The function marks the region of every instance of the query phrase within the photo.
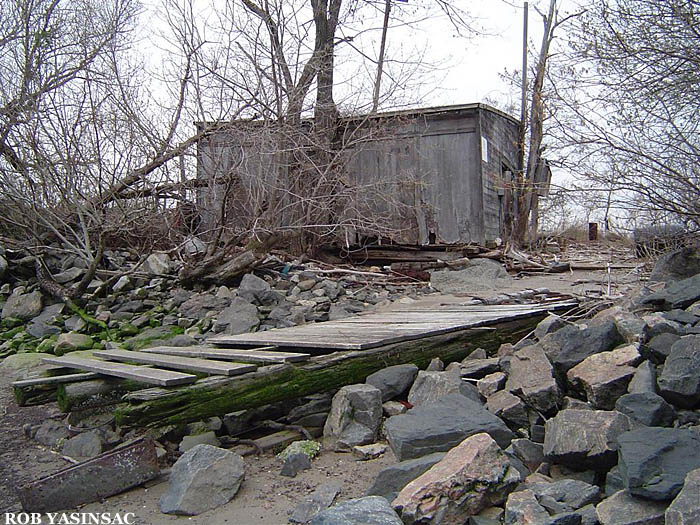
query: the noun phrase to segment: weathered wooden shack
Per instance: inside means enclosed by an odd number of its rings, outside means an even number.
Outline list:
[[[370,227],[342,230],[345,240],[354,243],[367,238],[382,237],[383,241],[414,245],[475,243],[482,245],[502,236],[505,193],[511,175],[518,170],[518,120],[492,107],[482,104],[466,104],[341,118],[336,143],[345,151],[345,177],[348,185],[371,188],[365,195],[378,192],[386,193],[382,199],[365,198],[363,202],[346,208],[343,213],[382,217],[382,233],[376,232]],[[239,199],[256,199],[256,188],[262,184],[274,187],[287,167],[281,165],[279,144],[274,128],[263,128],[255,123],[231,123],[198,145],[198,178],[213,179],[234,168],[247,189],[235,198]],[[225,187],[215,183],[199,193],[198,200],[200,208],[213,214],[218,210]],[[243,203],[239,202],[233,215],[247,221]]]

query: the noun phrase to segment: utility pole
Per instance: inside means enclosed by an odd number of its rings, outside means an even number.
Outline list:
[[[385,6],[383,26],[378,60],[377,71],[374,88],[373,101],[371,113],[376,113],[378,106],[380,91],[381,80],[383,72],[383,67],[385,51],[385,47],[391,6],[391,0],[385,0]]]
[[[525,171],[525,164],[524,157],[525,153],[527,110],[527,67],[528,29],[528,19],[529,3],[524,1],[523,26],[522,61],[521,106],[520,126],[519,163],[519,168],[523,176]]]

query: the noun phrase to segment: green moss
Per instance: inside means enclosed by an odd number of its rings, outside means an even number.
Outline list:
[[[163,327],[149,328],[139,334],[124,341],[123,346],[129,350],[139,350],[148,346],[157,341],[166,341],[171,338],[184,332],[183,328],[176,326],[165,326]]]
[[[133,325],[128,323],[123,323],[125,324],[120,325],[117,335],[120,338],[133,337],[139,333],[139,329]]]
[[[0,334],[0,340],[5,341],[7,341],[11,339],[24,330],[24,327],[25,326],[21,325],[1,333]]]
[[[20,329],[22,324],[23,326],[23,322],[21,319],[12,317],[7,317],[2,319],[0,323],[0,328],[3,330],[11,330],[15,328],[20,327]]]
[[[285,461],[289,455],[300,453],[305,454],[309,459],[313,459],[321,451],[321,446],[318,442],[309,440],[300,440],[292,443],[276,456],[283,461]]]

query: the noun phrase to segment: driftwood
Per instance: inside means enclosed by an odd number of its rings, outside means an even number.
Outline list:
[[[207,259],[193,266],[186,266],[180,271],[179,278],[180,282],[185,286],[190,286],[196,283],[211,284],[229,284],[239,280],[241,275],[249,272],[255,268],[267,258],[266,254],[258,252],[254,250],[247,250],[229,260],[223,260],[223,257],[218,256]]]
[[[86,381],[57,385],[56,394],[59,409],[65,412],[73,410],[84,410],[118,404],[125,393],[143,388],[143,384],[135,381],[112,379],[95,379]]]
[[[461,360],[478,347],[494,351],[503,343],[517,341],[531,331],[544,314],[543,315],[492,325],[487,329],[469,329],[431,337],[391,344],[370,350],[339,352],[325,356],[315,357],[303,364],[286,364],[263,367],[254,372],[233,378],[206,378],[192,385],[175,388],[153,388],[131,393],[125,396],[126,402],[115,407],[115,419],[118,425],[137,426],[159,426],[185,423],[315,393],[331,391],[346,385],[361,382],[370,374],[387,366],[412,362],[421,367],[426,367],[432,358],[437,357],[447,363]]]

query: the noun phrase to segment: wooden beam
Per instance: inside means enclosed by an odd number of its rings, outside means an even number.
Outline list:
[[[92,372],[87,372],[83,373],[76,373],[57,376],[43,377],[14,381],[12,384],[13,387],[20,387],[18,388],[41,385],[49,385],[63,383],[89,380],[98,378],[99,374]]]
[[[298,353],[267,351],[278,347],[273,346],[261,347],[266,349],[254,349],[248,350],[244,349],[218,348],[198,346],[194,347],[154,347],[141,350],[146,353],[164,354],[177,356],[240,361],[246,363],[273,363],[300,362],[308,360],[311,354],[305,353]]]
[[[104,351],[94,351],[93,356],[109,360],[124,362],[129,362],[153,365],[168,369],[172,369],[199,372],[209,374],[231,376],[238,375],[254,371],[257,367],[256,365],[237,363],[227,363],[219,361],[213,361],[205,359],[162,354],[147,353],[138,351],[118,350],[106,350]]]
[[[479,346],[494,353],[502,343],[517,341],[529,333],[542,318],[543,315],[491,325],[488,330],[472,329],[392,344],[370,350],[342,352],[312,358],[307,362],[297,365],[289,363],[262,367],[255,372],[234,378],[207,378],[192,385],[175,389],[147,389],[129,394],[128,401],[115,407],[115,419],[118,425],[145,426],[159,426],[197,421],[209,417],[321,392],[332,391],[345,385],[362,382],[369,374],[391,365],[413,363],[423,369],[435,356],[447,363],[461,360]]]
[[[52,358],[42,358],[42,361],[51,364],[72,368],[94,372],[105,375],[130,379],[144,383],[162,386],[169,386],[193,383],[198,378],[194,375],[152,368],[80,358],[68,356]]]

